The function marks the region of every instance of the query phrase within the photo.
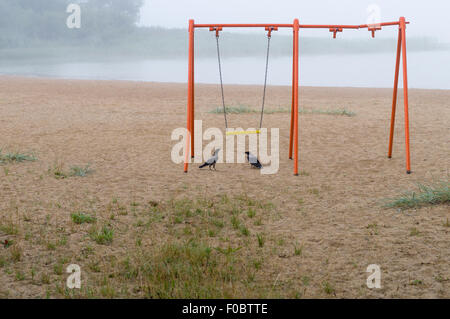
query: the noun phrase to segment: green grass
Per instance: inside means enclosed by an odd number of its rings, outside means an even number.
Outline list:
[[[70,177],[85,177],[89,174],[93,172],[92,171],[89,164],[85,166],[72,166],[68,172],[64,170],[64,164],[60,162],[56,162],[52,167],[48,169],[49,174],[53,175],[54,178],[59,179],[64,179]]]
[[[313,114],[332,115],[341,116],[354,117],[357,113],[344,109],[329,109],[331,110],[323,109],[300,109],[299,112],[301,114]],[[262,111],[257,108],[253,108],[243,105],[236,106],[227,106],[226,109],[227,114],[246,114],[259,113]],[[291,112],[290,108],[286,107],[278,107],[280,108],[269,109],[265,109],[264,112],[266,114],[289,113]],[[214,114],[223,114],[223,107],[218,107],[208,112]]]
[[[309,110],[301,110],[300,113],[305,114],[317,114],[328,115],[343,116],[352,117],[356,116],[356,113],[345,109],[338,109],[326,110],[316,109],[313,109]]]
[[[0,163],[4,163],[9,162],[7,163],[16,162],[35,161],[38,159],[33,155],[29,154],[25,154],[17,152],[7,153],[3,154],[1,148],[0,150]]]
[[[412,281],[411,280],[410,285],[416,286],[419,286],[423,284],[423,281],[421,280],[416,280],[418,279]]]
[[[95,223],[97,219],[89,214],[81,212],[76,212],[78,213],[72,213],[71,216],[72,221],[77,224],[91,223]]]
[[[68,177],[68,175],[63,169],[63,163],[58,162],[54,164],[53,167],[49,168],[48,171],[49,174],[53,175],[54,178],[59,179],[64,179]]]
[[[404,210],[406,209],[417,208],[428,206],[444,204],[450,204],[450,182],[449,180],[437,183],[430,185],[418,184],[418,191],[414,191],[405,193],[396,198],[389,200],[385,205],[385,207],[390,208],[396,208]]]
[[[329,282],[325,281],[322,284],[324,292],[329,295],[334,294],[335,294],[335,290],[334,288]]]
[[[294,247],[294,255],[297,256],[301,256],[303,252],[303,245],[297,246],[296,244]]]
[[[144,254],[143,261],[135,265],[131,262],[123,264],[122,275],[128,278],[138,277],[147,298],[215,298],[225,298],[231,296],[233,287],[228,283],[243,281],[245,274],[239,268],[238,258],[235,254],[236,250],[232,249],[233,257],[229,257],[212,248],[207,244],[195,241],[184,243],[173,243],[164,245],[157,254]]]
[[[142,201],[138,204],[133,197],[126,203],[117,198],[94,207],[90,201],[84,205],[76,205],[69,218],[55,225],[49,211],[44,221],[38,224],[27,222],[17,224],[1,219],[0,223],[12,233],[18,226],[18,234],[29,233],[33,236],[30,241],[24,241],[18,236],[19,244],[14,243],[0,254],[0,271],[14,281],[17,270],[26,275],[25,281],[41,287],[42,297],[57,298],[250,298],[276,298],[293,296],[297,290],[291,283],[283,280],[275,288],[272,280],[268,279],[266,260],[277,256],[276,239],[268,235],[265,228],[255,225],[256,220],[268,220],[276,214],[275,204],[245,195],[228,195],[213,197],[184,197],[180,195],[160,202]],[[83,283],[82,289],[67,293],[65,285],[65,264],[78,263],[89,280]],[[29,265],[27,252],[31,245],[38,245],[44,263]],[[80,234],[80,245],[76,252],[65,248],[72,233]],[[128,216],[122,213],[130,206]],[[300,244],[295,253],[301,255]],[[112,213],[116,216],[114,220],[108,219]]]
[[[420,235],[420,231],[415,227],[414,227],[410,229],[410,236],[418,236]]]
[[[112,243],[114,234],[113,230],[109,227],[107,226],[103,226],[103,227],[100,231],[96,228],[95,227],[90,230],[90,235],[91,239],[95,241],[97,244],[104,245],[108,245]]]
[[[265,243],[265,239],[263,235],[261,234],[257,234],[258,247],[262,248],[263,247]]]
[[[89,164],[83,167],[77,166],[72,166],[70,169],[70,174],[68,175],[73,176],[84,177],[93,171],[90,169],[90,165]]]
[[[17,270],[15,277],[16,281],[23,281],[25,279],[25,275],[22,272],[18,271]]]
[[[231,114],[243,114],[256,113],[260,113],[260,110],[254,109],[244,105],[239,105],[237,106],[227,106],[226,109],[226,113]],[[210,111],[210,113],[215,114],[223,114],[223,107],[218,107]],[[278,113],[285,113],[290,111],[283,109],[279,109]],[[268,114],[269,110],[268,110],[264,112]]]

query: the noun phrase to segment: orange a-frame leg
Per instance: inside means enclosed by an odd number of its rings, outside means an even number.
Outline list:
[[[294,124],[294,100],[295,102],[294,95],[295,75],[295,69],[294,71],[295,61],[295,37],[293,37],[293,54],[292,75],[292,101],[291,112],[290,133],[289,156],[289,159],[292,160],[293,158],[293,144]]]
[[[403,72],[403,82],[404,104],[404,108],[405,116],[404,114],[405,124],[405,133],[406,155],[406,162],[407,174],[411,174],[410,151],[410,147],[409,124],[409,112],[408,89],[407,64],[406,39],[406,25],[405,18],[401,16],[400,20],[400,24],[402,36],[402,50]]]
[[[390,130],[389,143],[388,157],[391,159],[392,155],[394,132],[397,98],[399,74],[400,62],[400,56],[402,53],[403,79],[404,107],[405,117],[405,136],[406,158],[406,164],[407,174],[411,174],[410,149],[409,122],[409,113],[408,90],[407,65],[406,38],[406,25],[405,18],[401,16],[399,24],[399,30],[397,52],[396,65],[394,83],[394,87],[392,109]]]
[[[194,64],[195,58],[195,43],[194,39],[195,33],[194,20],[190,20],[190,26],[192,31],[190,33],[190,43],[191,49],[190,47],[191,68],[191,72],[190,72],[192,80],[191,91],[191,158],[195,158],[194,146],[195,148],[194,137],[195,137],[194,130],[195,129],[194,125],[195,115],[194,117],[195,105],[195,78],[194,80],[195,68]]]
[[[298,109],[299,105],[298,101],[299,79],[299,20],[295,19],[293,24],[294,34],[294,65],[293,70],[294,76],[293,80],[294,104],[294,151],[295,149],[294,158],[294,175],[298,176],[298,162],[299,148],[298,143],[299,145],[298,134]]]
[[[189,20],[189,57],[188,80],[188,87],[187,110],[187,125],[188,135],[186,141],[184,171],[186,173],[188,172],[189,156],[189,152],[191,155],[191,157],[194,157],[194,20]]]
[[[399,70],[400,64],[401,53],[402,37],[401,28],[399,25],[397,52],[395,71],[394,83],[393,96],[392,108],[391,119],[390,130],[389,143],[388,158],[392,157],[393,142],[394,134],[395,120],[398,91]]]

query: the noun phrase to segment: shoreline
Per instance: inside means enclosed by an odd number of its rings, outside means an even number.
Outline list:
[[[187,85],[187,82],[172,82],[156,81],[134,80],[126,79],[122,80],[118,79],[101,79],[79,78],[31,75],[18,75],[4,74],[0,72],[0,79],[7,78],[22,80],[63,81],[72,81],[95,82],[108,82],[127,83],[150,84],[173,85]],[[376,87],[354,86],[313,86],[303,85],[299,88],[318,89],[339,89],[384,90],[393,90],[393,88],[387,87]],[[242,84],[228,83],[223,86],[236,87],[262,87],[262,84]],[[409,87],[409,91],[437,91],[442,92],[450,91],[450,89],[439,89],[419,88]],[[199,82],[195,85],[206,86],[212,86],[216,87],[219,83],[205,83]],[[289,88],[289,85],[269,85],[266,87],[281,88]],[[399,92],[403,89],[399,84]]]

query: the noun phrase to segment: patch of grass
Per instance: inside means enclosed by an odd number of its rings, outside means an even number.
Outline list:
[[[297,246],[296,244],[294,247],[294,255],[297,256],[301,256],[303,252],[303,245]]]
[[[217,234],[216,231],[210,229],[209,231],[208,229],[208,236],[212,238],[215,237],[216,237]]]
[[[345,109],[299,109],[299,114],[312,114],[333,115],[340,116],[355,117],[356,113],[348,110],[344,108]],[[235,106],[226,106],[226,114],[242,114],[259,113],[262,111],[257,108],[252,108],[248,106],[244,105],[239,105]],[[279,107],[277,108],[269,109],[265,109],[264,112],[266,114],[289,113],[291,112],[291,108],[287,107]],[[208,112],[214,114],[223,114],[223,107],[218,107]]]
[[[247,273],[240,271],[236,257],[231,258],[224,254],[219,254],[206,244],[199,242],[192,241],[187,243],[173,243],[164,245],[156,255],[149,254],[144,256],[144,261],[134,266],[128,264],[127,269],[124,269],[123,274],[133,273],[138,277],[147,298],[191,298],[195,299],[212,298],[225,298],[231,295],[233,289],[229,284],[230,282],[243,281]],[[235,249],[229,251],[237,252]]]
[[[410,285],[417,286],[422,285],[423,283],[423,281],[421,280],[417,280],[417,279],[412,281],[411,280]]]
[[[253,208],[249,208],[247,212],[247,216],[250,218],[254,218],[256,216],[256,212]]]
[[[413,227],[414,228],[411,228],[410,232],[410,236],[419,236],[420,234],[419,230],[417,228]]]
[[[6,266],[7,265],[7,261],[5,257],[4,256],[0,256],[0,268],[2,268]]]
[[[239,105],[235,106],[227,106],[226,109],[226,113],[229,114],[241,114],[256,113],[260,113],[260,110],[251,108],[247,106],[243,105]],[[265,113],[270,114],[269,112],[278,113],[285,113],[290,111],[287,109],[281,109],[281,108],[278,110],[269,110],[265,111]],[[216,114],[223,114],[224,110],[223,111],[223,107],[217,107],[217,108],[210,111],[209,113]]]
[[[212,222],[212,224],[218,228],[223,228],[225,225],[226,224],[222,221],[224,220],[214,219],[210,222]]]
[[[97,219],[89,214],[81,212],[76,212],[78,213],[72,213],[71,216],[72,221],[77,224],[91,223],[95,223]]]
[[[63,265],[62,263],[58,263],[54,265],[53,270],[54,268],[54,273],[57,275],[62,275],[63,271]]]
[[[107,226],[103,226],[100,232],[97,228],[93,227],[90,231],[90,235],[91,239],[95,241],[98,244],[103,245],[107,245],[112,243],[114,234],[113,230]]]
[[[368,229],[376,229],[378,227],[377,223],[373,223],[371,224],[367,224],[369,225],[365,227]]]
[[[19,152],[15,152],[7,153],[3,154],[1,149],[0,151],[0,163],[10,162],[19,162],[32,161],[36,161],[37,159],[34,155],[21,153]]]
[[[254,260],[253,263],[253,267],[257,270],[261,269],[262,264],[262,260],[258,259],[259,260]]]
[[[10,253],[11,259],[13,262],[17,262],[21,261],[23,253],[21,248],[19,246],[15,245],[10,248]]]
[[[408,192],[403,194],[397,198],[392,199],[385,204],[384,206],[388,208],[397,208],[402,210],[427,206],[445,204],[450,204],[450,180],[441,182],[430,185],[418,184],[419,191],[415,192]]]
[[[301,279],[304,286],[309,286],[310,282],[310,278],[307,276],[302,276],[302,277]]]
[[[17,225],[14,222],[10,221],[9,222],[0,224],[0,231],[8,235],[16,235],[19,233],[19,229]]]
[[[43,296],[47,290],[50,298],[101,298],[105,297],[124,298],[136,297],[143,298],[266,298],[292,295],[291,288],[280,284],[274,288],[271,281],[261,275],[263,257],[274,254],[269,236],[265,240],[266,228],[254,226],[270,219],[276,211],[274,204],[244,195],[237,195],[191,198],[183,198],[177,193],[172,200],[162,200],[158,202],[135,202],[133,198],[126,202],[115,198],[103,204],[89,199],[89,206],[74,203],[73,207],[90,207],[85,210],[73,210],[64,225],[55,223],[50,211],[44,212],[42,223],[26,222],[19,224],[20,233],[29,234],[29,241],[23,242],[23,252],[34,244],[39,246],[45,268],[38,265],[34,268],[24,266],[26,258],[20,255],[15,260],[24,260],[15,264],[9,254],[16,244],[5,250],[5,258],[1,259],[1,272],[8,270],[12,280],[18,269],[26,274],[26,281],[30,280],[29,284],[42,286]],[[65,265],[70,263],[82,264],[89,273],[89,279],[77,293],[67,293],[64,283]],[[74,230],[83,233],[79,249],[64,262],[61,258],[68,250],[60,246],[67,245],[69,236]],[[0,219],[0,224],[8,225],[8,220]],[[51,209],[62,207],[51,202]],[[179,218],[180,224],[173,224],[174,218]],[[116,216],[114,222],[107,219],[112,215]],[[115,246],[113,250],[101,245],[111,245]],[[20,214],[19,222],[24,217]],[[128,217],[122,218],[128,212]]]
[[[265,238],[263,234],[259,234],[255,235],[257,236],[258,247],[262,248],[264,246],[265,242]]]
[[[250,231],[249,230],[246,226],[242,225],[240,228],[240,230],[241,234],[245,236],[249,236],[250,235]]]
[[[20,271],[17,271],[15,277],[16,281],[21,281],[25,280],[25,274]]]
[[[234,230],[235,228],[237,231],[240,227],[241,223],[237,216],[235,215],[234,214],[231,218],[231,223]]]
[[[70,176],[84,177],[88,175],[90,173],[92,173],[92,169],[91,171],[90,166],[89,164],[83,167],[79,166],[72,166],[70,169]]]
[[[44,273],[41,275],[41,279],[40,280],[42,284],[48,284],[46,285],[50,284],[50,276],[48,274]]]
[[[343,116],[352,117],[356,116],[356,113],[345,109],[334,109],[328,110],[316,109],[313,109],[309,110],[301,110],[301,113],[308,114],[317,114],[328,115]]]
[[[61,163],[55,163],[52,167],[48,169],[48,173],[57,179],[64,179],[68,177],[68,174],[64,171],[63,167],[65,166]]]
[[[335,294],[335,290],[332,286],[328,281],[324,281],[322,284],[323,290],[326,294],[331,295],[331,294]]]
[[[53,167],[49,168],[48,170],[49,174],[53,175],[56,179],[64,179],[70,177],[85,177],[89,174],[93,172],[92,171],[89,164],[83,167],[81,166],[71,166],[69,172],[65,171],[64,168],[64,164],[60,162],[53,164]]]

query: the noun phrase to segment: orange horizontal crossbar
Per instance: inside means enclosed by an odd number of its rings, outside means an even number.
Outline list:
[[[295,26],[292,24],[269,24],[266,23],[262,24],[194,24],[194,28],[266,28],[270,27],[279,28],[292,28]],[[298,28],[321,29],[354,29],[369,28],[374,26],[374,25],[383,27],[384,26],[392,26],[399,25],[399,21],[395,22],[385,22],[377,24],[372,25],[368,24],[360,25],[304,25],[300,24]],[[407,21],[406,24],[410,24]]]
[[[294,24],[195,24],[194,27],[197,28],[215,28],[219,27],[226,28],[257,28],[259,27],[264,28],[268,27],[285,28],[292,28]]]

